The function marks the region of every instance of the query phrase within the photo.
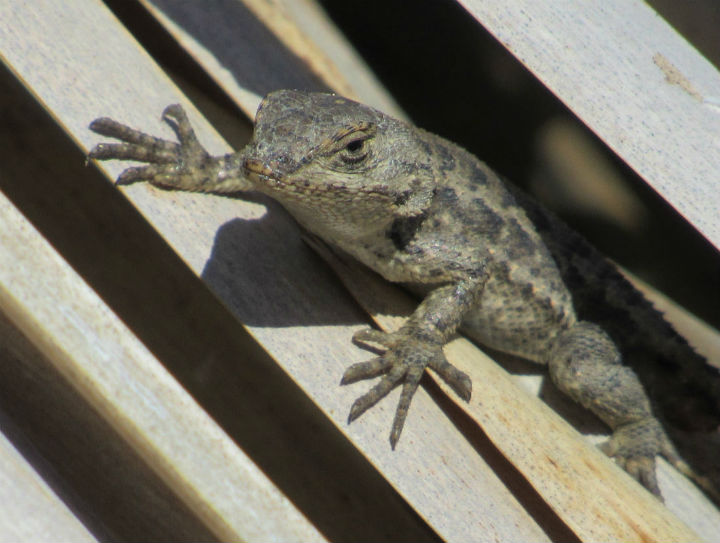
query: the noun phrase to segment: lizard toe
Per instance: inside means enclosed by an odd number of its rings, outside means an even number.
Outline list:
[[[347,384],[383,375],[382,379],[365,394],[356,400],[350,409],[349,422],[353,421],[386,396],[396,387],[402,385],[402,390],[396,411],[390,435],[391,446],[395,448],[403,428],[411,402],[426,368],[430,368],[440,376],[462,399],[469,400],[471,392],[471,380],[466,374],[458,370],[447,361],[443,353],[442,344],[415,332],[413,328],[402,328],[395,332],[388,333],[372,329],[362,330],[354,335],[353,340],[366,349],[375,349],[365,344],[367,342],[384,346],[383,354],[369,361],[354,364],[346,369],[340,384]]]
[[[624,468],[630,475],[644,486],[650,492],[662,500],[661,492],[658,485],[656,473],[656,462],[654,457],[633,457],[625,459]]]
[[[355,420],[389,394],[395,387],[399,385],[404,375],[404,368],[399,365],[394,365],[391,369],[381,380],[366,393],[355,400],[351,407],[348,419],[348,424]]]
[[[208,156],[205,150],[200,143],[183,107],[178,104],[171,104],[165,108],[162,114],[162,119],[171,126],[182,146],[183,154],[191,158],[202,158]]]
[[[459,396],[467,402],[470,400],[472,392],[472,381],[467,374],[459,370],[449,363],[444,356],[440,358],[433,359],[428,366],[439,375],[453,390]]]
[[[172,186],[172,181],[176,170],[176,166],[172,164],[152,164],[147,166],[126,168],[119,176],[116,181],[116,185],[127,185],[142,181],[149,181],[156,185],[163,186]]]
[[[390,347],[393,342],[392,334],[389,334],[385,332],[371,328],[366,328],[355,333],[352,338],[352,342],[364,349],[374,351],[379,350],[371,344],[375,344],[380,345],[386,348]]]
[[[357,363],[352,365],[346,369],[341,380],[341,385],[351,384],[359,381],[376,377],[384,374],[388,372],[392,366],[391,362],[384,357],[378,357],[368,361]]]
[[[390,440],[391,448],[394,450],[400,437],[409,409],[412,398],[419,385],[423,372],[423,368],[413,367],[408,373],[405,380],[394,418],[390,436]]]

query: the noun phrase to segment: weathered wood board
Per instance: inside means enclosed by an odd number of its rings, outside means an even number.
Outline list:
[[[346,388],[336,386],[345,366],[366,356],[350,345],[351,334],[362,326],[355,310],[329,290],[322,267],[309,255],[291,221],[273,205],[261,199],[245,202],[200,195],[174,194],[140,186],[125,189],[129,197],[197,274],[201,275],[257,339],[440,536],[449,540],[475,538],[542,540],[546,536],[529,515],[448,417],[422,389],[418,394],[399,448],[392,454],[386,441],[395,395],[350,427],[345,426],[346,412],[362,385]],[[98,3],[87,2],[81,7],[58,8],[51,4],[7,8],[2,18],[10,30],[0,42],[4,60],[85,150],[98,139],[85,128],[90,120],[101,115],[109,115],[154,134],[172,135],[157,119],[162,108],[173,101],[185,104],[202,141],[214,154],[228,151],[224,143]],[[462,342],[448,346],[449,353],[459,349],[459,363],[476,362],[465,371],[483,372],[474,379],[476,402],[465,408],[564,523],[581,539],[696,539],[695,535],[648,497],[544,406],[521,392],[506,375],[475,348]],[[154,11],[176,38],[251,117],[260,94],[282,87],[353,89],[347,81],[332,83],[342,70],[313,70],[322,74],[322,82],[297,59],[317,57],[304,49],[305,38],[282,42],[299,49],[273,57],[266,52],[283,48],[264,31],[247,36],[238,30],[235,17],[244,17],[245,28],[258,28],[245,7],[213,22],[208,9],[192,28],[178,13],[193,14],[191,3],[175,2],[174,18],[161,10],[173,4],[156,1]],[[586,455],[592,468],[567,468],[575,474],[596,469],[607,474],[611,484],[584,485],[592,476],[567,477],[564,470],[538,468],[558,465],[569,466]],[[703,524],[693,526],[704,536],[717,528],[717,511],[701,507]],[[507,424],[502,412],[509,402],[519,402],[514,412],[527,412],[527,419]],[[270,24],[272,9],[260,18],[271,28],[288,29],[287,13],[278,28]],[[113,178],[125,165],[102,165]],[[356,93],[364,101],[382,100],[381,90],[373,98]],[[585,497],[587,507],[577,508],[578,492]],[[218,40],[208,43],[206,24]],[[633,515],[627,515],[623,504],[631,504]],[[388,99],[382,109],[394,107]],[[72,40],[79,34],[87,40]]]

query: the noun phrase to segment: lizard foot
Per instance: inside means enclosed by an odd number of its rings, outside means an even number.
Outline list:
[[[178,137],[179,143],[161,139],[146,134],[106,117],[95,119],[88,128],[99,134],[120,140],[122,143],[99,143],[89,153],[89,158],[103,160],[113,159],[130,160],[149,163],[145,166],[127,168],[117,179],[117,184],[124,185],[142,181],[148,181],[156,185],[173,188],[200,190],[202,186],[202,179],[198,179],[199,173],[212,159],[198,141],[185,112],[179,104],[169,105],[163,112],[162,119],[172,127]]]
[[[466,374],[458,370],[447,361],[442,350],[442,343],[428,337],[412,327],[404,327],[394,333],[387,333],[371,329],[360,331],[354,335],[353,341],[364,349],[376,351],[368,342],[381,345],[380,356],[368,361],[354,364],[346,370],[341,381],[342,386],[362,380],[382,376],[381,381],[354,402],[349,413],[348,423],[352,422],[390,393],[396,387],[402,384],[403,388],[394,419],[390,436],[390,442],[393,450],[399,440],[412,398],[427,367],[434,369],[464,401],[469,401],[471,394],[471,380]]]
[[[660,424],[655,418],[648,418],[618,427],[607,442],[600,444],[601,450],[614,459],[616,463],[652,493],[662,500],[661,493],[657,481],[655,456],[660,455],[666,458],[669,462],[677,467],[684,464]]]

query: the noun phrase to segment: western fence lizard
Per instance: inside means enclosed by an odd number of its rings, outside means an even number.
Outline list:
[[[471,398],[471,381],[444,358],[443,346],[459,329],[479,343],[548,366],[552,379],[561,390],[599,416],[614,432],[602,448],[648,489],[659,497],[654,458],[660,454],[686,473],[690,473],[658,419],[681,418],[707,430],[716,429],[720,416],[720,378],[623,276],[586,241],[464,149],[437,136],[336,95],[284,90],[270,93],[258,108],[252,142],[236,153],[212,158],[200,145],[180,105],[169,106],[162,116],[176,131],[180,143],[155,138],[104,117],[91,123],[91,130],[123,142],[98,144],[89,154],[94,159],[126,159],[149,163],[125,170],[117,179],[118,185],[144,181],[172,189],[221,193],[259,190],[281,203],[305,229],[356,258],[389,280],[401,284],[424,299],[402,329],[392,333],[366,329],[352,338],[362,347],[382,345],[382,355],[347,368],[341,384],[378,377],[382,379],[351,406],[349,422],[357,418],[399,385],[403,387],[389,439],[395,448],[413,396],[427,367],[438,373],[465,401]],[[642,384],[660,389],[661,405],[652,405]],[[682,381],[681,392],[663,385],[658,374]]]

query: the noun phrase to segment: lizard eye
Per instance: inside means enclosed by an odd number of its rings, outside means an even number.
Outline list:
[[[367,136],[361,136],[347,142],[340,153],[340,157],[342,161],[348,164],[355,164],[360,162],[368,156],[367,146],[365,143]]]
[[[376,126],[368,122],[359,122],[344,128],[327,140],[321,150],[326,157],[331,160],[332,166],[341,170],[360,168],[365,161],[372,155],[373,146],[372,141],[377,131]]]
[[[364,140],[362,140],[358,139],[350,142],[346,145],[345,149],[349,152],[353,153],[357,152],[361,150],[364,144]]]

